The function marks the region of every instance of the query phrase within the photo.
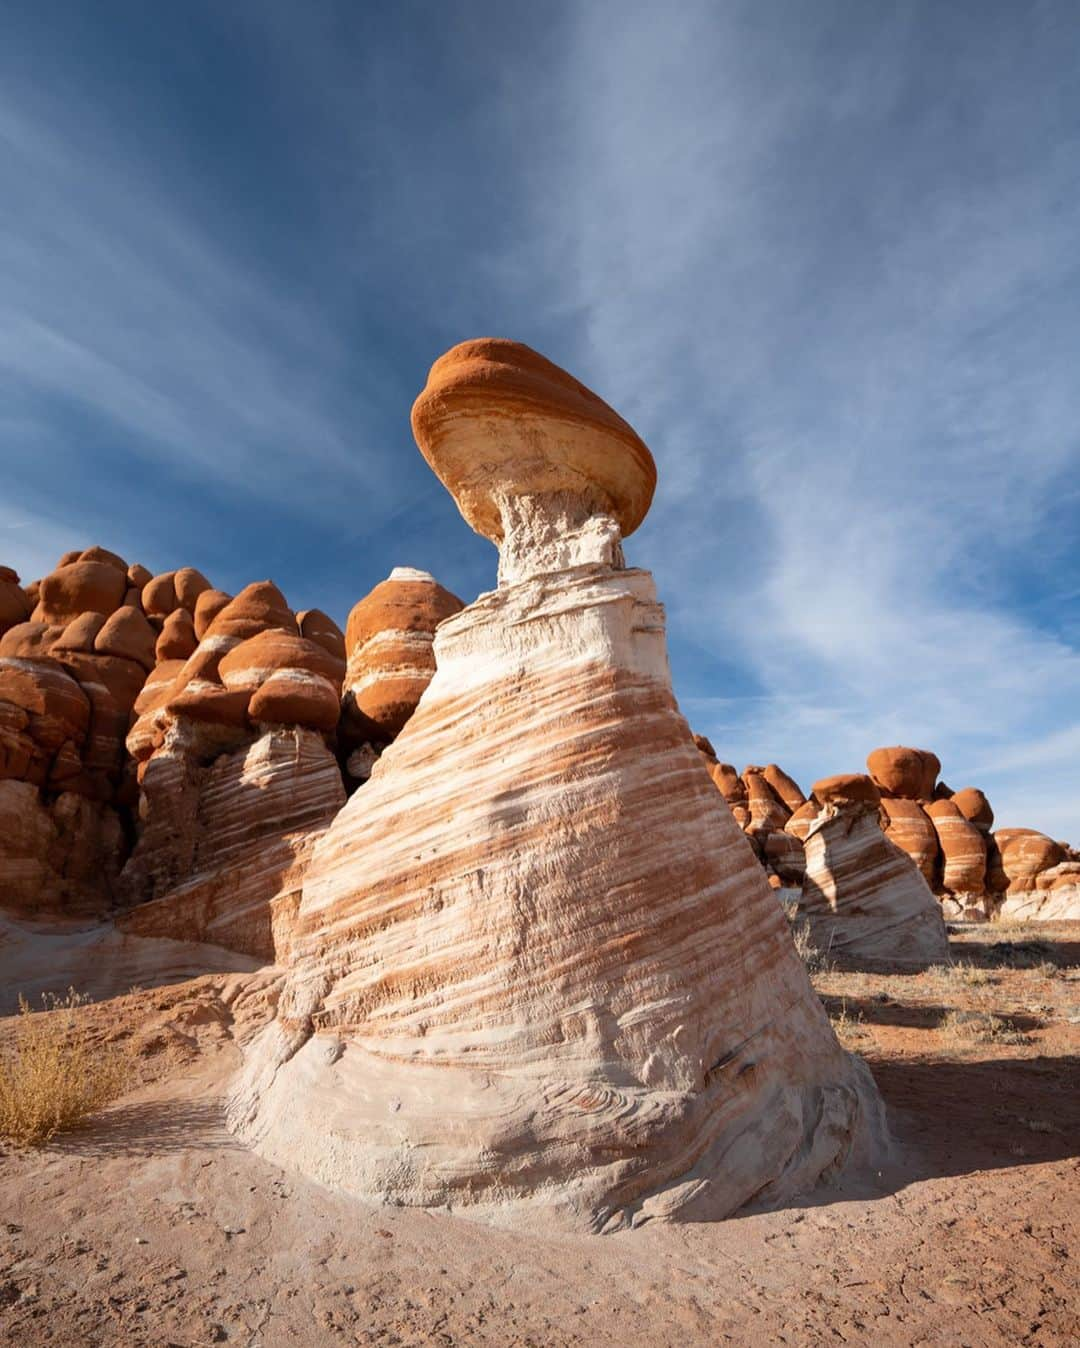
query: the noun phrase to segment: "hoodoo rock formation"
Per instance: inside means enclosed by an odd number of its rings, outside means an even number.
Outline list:
[[[23,912],[104,913],[128,846],[122,812],[132,798],[134,782],[123,746],[133,704],[154,661],[154,631],[143,614],[128,566],[118,555],[97,547],[66,554],[52,573],[19,594],[17,573],[5,567],[0,573],[0,775],[3,798],[0,832],[0,906]]]
[[[306,863],[315,840],[344,802],[345,794],[334,750],[345,664],[339,654],[341,633],[324,614],[312,619],[308,640],[278,588],[263,580],[215,607],[201,638],[185,658],[165,658],[150,677],[135,707],[137,717],[126,741],[140,782],[138,842],[120,878],[120,894],[131,911],[120,920],[124,929],[138,934],[211,942],[267,959],[283,957]],[[179,591],[193,612],[210,589],[198,572],[170,572],[155,601],[162,610]],[[175,608],[163,618],[163,637],[176,615]]]
[[[804,836],[806,870],[798,913],[807,920],[816,947],[854,962],[884,964],[916,969],[949,962],[948,939],[940,904],[910,858],[890,841],[879,826],[880,796],[876,784],[867,776],[855,774],[824,779],[813,784],[812,795],[822,808]]]
[[[345,643],[348,659],[342,703],[340,733],[350,776],[365,781],[380,750],[396,737],[415,710],[435,670],[433,639],[438,623],[462,609],[462,601],[438,584],[429,573],[409,567],[395,567],[387,578],[354,606],[347,621]]]
[[[268,1156],[354,1192],[391,1201],[510,1216],[536,1203],[592,1230],[609,1229],[655,1217],[728,1215],[749,1202],[775,1203],[873,1152],[884,1140],[879,1100],[866,1068],[839,1047],[748,842],[710,781],[671,691],[662,614],[649,573],[624,567],[620,540],[644,518],[656,482],[652,458],[633,430],[593,394],[535,352],[511,342],[486,340],[462,344],[436,362],[412,415],[418,444],[471,525],[500,545],[499,587],[443,621],[434,637],[437,669],[415,712],[314,849],[293,934],[290,971],[276,1021],[257,1042],[231,1110],[233,1124]]]
[[[985,794],[974,786],[953,792],[937,778],[941,763],[933,752],[901,746],[873,750],[867,760],[869,778],[879,795],[877,820],[887,839],[908,856],[939,900],[945,918],[981,921],[996,917],[1023,920],[1080,920],[1080,852],[1031,829],[1006,829],[991,833],[995,815]],[[813,793],[807,802],[793,779],[774,765],[745,768],[741,777],[732,765],[719,762],[710,740],[694,736],[712,778],[752,845],[774,890],[797,893],[806,871],[805,843],[825,804]],[[849,869],[845,886],[847,902],[856,897],[858,871]],[[873,837],[860,828],[860,837]]]

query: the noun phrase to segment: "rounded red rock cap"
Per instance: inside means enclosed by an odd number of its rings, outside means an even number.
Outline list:
[[[501,338],[481,338],[459,343],[436,361],[412,410],[412,428],[421,453],[454,498],[472,529],[499,544],[503,533],[497,494],[525,495],[566,492],[594,497],[597,509],[614,515],[625,537],[640,525],[650,506],[656,484],[656,467],[648,448],[633,429],[600,398],[558,366],[524,344]]]

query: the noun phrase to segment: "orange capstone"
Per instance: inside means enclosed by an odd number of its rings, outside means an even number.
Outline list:
[[[866,759],[868,772],[881,791],[892,796],[915,800],[931,800],[941,765],[937,756],[930,751],[900,746],[891,746],[873,750]]]
[[[953,794],[951,798],[963,817],[982,831],[987,832],[991,829],[994,821],[994,812],[986,796],[980,789],[973,787],[966,787]]]
[[[127,587],[126,573],[112,564],[91,560],[65,564],[42,579],[33,620],[53,625],[64,625],[88,610],[108,616],[120,607]]]
[[[832,805],[841,807],[862,804],[876,806],[880,805],[880,794],[877,786],[868,776],[861,774],[840,774],[816,781],[811,788],[811,794],[822,806]]]
[[[196,601],[194,611],[194,626],[197,639],[201,641],[213,620],[232,600],[232,596],[225,592],[215,589],[211,589],[201,592]]]
[[[297,629],[294,615],[281,591],[269,580],[248,584],[216,614],[206,631],[207,636],[227,636],[245,640],[263,631],[278,628],[295,634]]]
[[[297,627],[304,638],[321,646],[329,653],[342,661],[346,658],[344,635],[335,621],[320,609],[298,611],[296,617]]]
[[[584,499],[589,513],[613,515],[624,537],[639,527],[649,508],[656,485],[656,469],[650,451],[634,430],[606,403],[562,369],[526,345],[506,339],[482,338],[460,343],[436,361],[412,410],[412,429],[423,456],[453,496],[470,527],[498,544],[504,539],[504,501],[507,497],[568,495]]]
[[[135,661],[148,671],[153,668],[155,661],[155,631],[140,610],[134,607],[122,607],[107,619],[95,637],[94,650],[101,654],[118,656]]]

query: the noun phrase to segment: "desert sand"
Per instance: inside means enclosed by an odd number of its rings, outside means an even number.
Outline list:
[[[1080,1336],[1080,1185],[1080,925],[954,926],[950,939],[956,966],[919,973],[817,972],[813,979],[844,1045],[866,1058],[885,1100],[895,1143],[892,1164],[879,1175],[835,1186],[778,1210],[715,1223],[655,1224],[607,1236],[578,1236],[533,1227],[513,1233],[445,1212],[374,1205],[331,1191],[260,1159],[225,1129],[223,1107],[244,1043],[271,1013],[280,970],[237,968],[105,999],[79,1013],[101,1039],[129,1042],[137,1065],[134,1088],[98,1119],[34,1152],[4,1154],[0,1163],[0,1342],[15,1345],[295,1345],[674,1345],[699,1344],[1064,1345]]]

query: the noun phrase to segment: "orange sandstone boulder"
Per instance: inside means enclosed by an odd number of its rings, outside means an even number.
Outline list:
[[[33,615],[33,621],[64,626],[88,610],[108,616],[121,606],[127,585],[125,572],[106,562],[80,560],[62,566],[41,580],[38,602]]]
[[[748,830],[764,833],[782,831],[791,812],[767,781],[762,768],[754,766],[746,766],[741,777],[746,787],[749,816]]]
[[[930,751],[897,746],[874,749],[867,758],[867,768],[872,778],[883,794],[915,800],[933,800],[935,784],[941,767],[940,760]]]
[[[1066,859],[1066,850],[1062,844],[1035,830],[1018,828],[998,830],[993,836],[1000,856],[1000,867],[1007,881],[1009,894],[1035,889],[1036,876],[1057,865]]]
[[[193,615],[199,595],[211,589],[210,582],[197,569],[186,567],[176,571],[173,576],[174,590],[178,604]]]
[[[822,807],[833,806],[838,808],[863,805],[878,807],[880,803],[880,793],[874,781],[863,774],[841,774],[817,780],[811,787],[811,795]]]
[[[812,800],[807,802],[792,813],[785,825],[785,831],[803,843],[812,822],[816,818],[820,808],[816,801]]]
[[[988,833],[992,828],[994,817],[993,811],[985,794],[977,788],[967,787],[953,794],[951,798],[963,817],[973,824],[984,833]]]
[[[141,611],[133,607],[122,607],[109,617],[101,627],[94,640],[94,650],[101,654],[120,657],[133,661],[148,671],[155,665],[155,632]]]
[[[215,588],[202,591],[197,598],[194,611],[194,626],[196,638],[201,641],[214,619],[232,600],[233,596]]]
[[[42,659],[47,657],[52,647],[65,633],[65,627],[36,622],[26,622],[15,626],[0,637],[0,656],[13,658],[34,659]]]
[[[170,571],[154,576],[143,588],[141,595],[144,613],[149,617],[164,619],[177,607],[178,603],[175,587],[175,571]]]
[[[243,641],[261,632],[276,628],[296,634],[295,618],[280,590],[270,580],[251,583],[245,587],[217,613],[206,630],[205,636],[234,638]]]
[[[127,563],[117,554],[99,546],[92,546],[80,552],[78,560],[84,562],[98,562],[112,566],[126,575],[128,570]]]
[[[28,620],[33,607],[19,583],[18,574],[6,567],[0,569],[0,635],[1,636],[10,629]]]
[[[90,702],[79,684],[51,660],[37,661],[0,657],[0,777],[23,780],[40,787],[47,782],[55,759],[67,743],[77,750],[85,739],[90,718]]]
[[[564,534],[592,516],[610,515],[623,538],[634,532],[645,516],[655,490],[656,468],[649,450],[633,429],[605,402],[539,353],[515,341],[485,338],[460,343],[435,362],[412,411],[413,431],[422,454],[450,492],[471,528],[499,544],[517,532],[521,503],[532,498],[579,498],[583,507],[564,516]]]
[[[185,660],[193,654],[198,644],[194,620],[190,612],[185,608],[177,608],[164,619],[155,647],[155,656],[157,661]]]
[[[50,642],[49,651],[58,653],[66,651],[92,653],[98,635],[105,625],[107,620],[104,615],[90,611],[83,614],[71,621],[56,638]]]
[[[129,587],[134,588],[141,592],[144,587],[153,579],[152,573],[143,565],[135,563],[128,567],[127,574]]]
[[[296,616],[297,627],[304,638],[320,645],[332,655],[345,663],[346,657],[345,637],[339,626],[326,613],[317,609],[299,611]]]
[[[248,714],[253,721],[298,725],[329,732],[337,726],[344,665],[321,646],[302,637],[271,629],[240,643],[222,657],[217,673],[229,691],[245,691],[250,697]]]
[[[796,782],[775,763],[766,765],[761,774],[774,792],[792,814],[806,804],[806,798]]]

